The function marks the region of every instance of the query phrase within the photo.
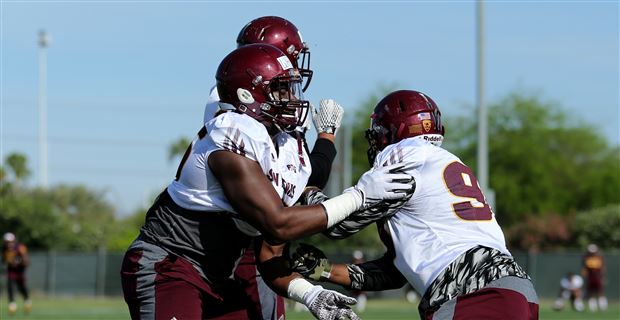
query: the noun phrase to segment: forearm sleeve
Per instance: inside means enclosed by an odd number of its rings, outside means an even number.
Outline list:
[[[314,186],[323,189],[327,183],[333,162],[337,153],[336,149],[333,143],[327,139],[317,139],[311,153],[309,155],[311,164],[312,172],[307,185],[310,186]]]
[[[374,291],[394,289],[400,288],[405,285],[407,281],[392,263],[392,257],[385,254],[382,258],[360,264],[355,264],[347,265],[351,282],[351,289],[367,291]]]

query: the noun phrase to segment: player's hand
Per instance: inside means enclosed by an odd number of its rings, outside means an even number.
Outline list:
[[[304,303],[315,317],[322,320],[337,320],[342,319],[361,320],[353,311],[350,306],[357,303],[356,299],[347,296],[335,291],[325,289],[318,285],[312,288],[304,297]]]
[[[332,99],[322,99],[320,102],[320,106],[318,110],[313,108],[312,111],[313,119],[315,127],[318,133],[327,133],[335,135],[339,127],[340,127],[343,116],[344,111],[342,107],[337,102]]]
[[[300,243],[295,252],[291,256],[291,269],[294,271],[299,273],[305,277],[317,281],[325,281],[330,278],[332,265],[324,253],[317,247],[304,243]]]
[[[383,219],[388,219],[398,212],[410,199],[413,194],[413,192],[405,194],[405,198],[393,200],[384,200],[371,207],[360,209],[348,216],[347,218],[324,231],[323,232],[324,235],[331,239],[344,239],[360,231],[369,225],[374,223]],[[415,180],[412,180],[412,183],[415,189]]]
[[[363,200],[362,208],[366,208],[374,206],[383,200],[396,200],[405,198],[414,191],[415,180],[411,175],[404,173],[404,168],[405,164],[401,163],[397,163],[391,165],[378,168],[374,168],[362,175],[355,186],[344,192],[350,192],[357,191],[361,193]]]

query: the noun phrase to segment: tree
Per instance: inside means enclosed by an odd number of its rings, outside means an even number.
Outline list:
[[[595,243],[603,248],[620,248],[620,204],[613,204],[603,207],[577,213],[573,229],[576,236],[577,243],[581,248],[585,247],[590,243]]]
[[[32,188],[17,188],[11,187],[28,175],[27,160],[25,156],[18,154],[13,154],[6,158],[5,166],[11,168],[13,176],[6,177],[6,181],[0,184],[0,232],[10,231],[19,235],[21,241],[33,248],[46,249],[52,248],[61,249],[72,249],[93,250],[99,246],[105,245],[107,237],[115,227],[115,208],[105,200],[104,191],[95,191],[79,185],[75,186],[59,185],[48,189]]]
[[[604,206],[617,201],[617,196],[620,192],[620,155],[618,147],[612,148],[594,127],[571,118],[556,104],[542,101],[538,96],[512,93],[500,101],[491,105],[489,109],[489,147],[490,187],[495,190],[496,196],[495,210],[498,215],[498,219],[507,224],[519,223],[528,215],[540,216],[550,213],[557,213],[563,216],[579,211]],[[476,171],[476,120],[471,117],[462,117],[455,122],[455,133],[446,140],[449,141],[457,136],[461,138],[448,146]]]
[[[30,171],[27,166],[27,159],[25,155],[18,153],[13,153],[8,155],[5,161],[7,167],[10,168],[13,174],[17,185],[21,185],[21,182],[25,179],[30,175]]]
[[[550,247],[576,243],[573,221],[579,225],[582,218],[572,220],[576,213],[617,203],[620,192],[620,148],[610,146],[594,126],[572,118],[556,103],[544,101],[538,96],[519,93],[512,93],[489,106],[489,149],[490,187],[495,191],[496,197],[494,210],[500,223],[504,226],[511,243],[518,247]],[[443,146],[458,156],[476,172],[477,168],[477,121],[475,108],[471,107],[466,116],[453,116],[444,112],[443,118],[446,128],[446,135]],[[364,137],[364,131],[368,128],[369,116],[377,101],[389,91],[387,86],[369,96],[356,112],[352,127],[352,156],[353,178],[357,179],[368,167],[366,151],[368,145]],[[575,231],[582,239],[586,238],[586,231]],[[372,245],[372,239],[364,239],[361,243]]]
[[[168,148],[168,160],[171,161],[177,157],[179,157],[183,155],[186,151],[191,142],[192,141],[185,137],[181,137],[175,141],[170,144]]]

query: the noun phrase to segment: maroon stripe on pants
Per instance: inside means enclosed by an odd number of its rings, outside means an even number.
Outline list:
[[[186,319],[202,319],[202,309],[201,292],[196,286],[192,285],[193,282],[198,283],[203,282],[197,272],[190,263],[173,255],[169,255],[160,262],[155,263],[154,268],[156,272],[155,281],[155,320]]]
[[[129,308],[130,315],[132,319],[140,319],[140,304],[137,298],[137,277],[136,272],[140,269],[139,260],[141,259],[143,251],[139,250],[133,250],[126,253],[123,260],[121,270],[121,279],[124,298]]]
[[[452,319],[457,320],[475,319],[498,320],[503,320],[507,319],[516,320],[538,320],[538,304],[528,302],[525,296],[518,292],[512,290],[500,288],[485,288],[469,294],[458,297],[454,311],[454,315]]]

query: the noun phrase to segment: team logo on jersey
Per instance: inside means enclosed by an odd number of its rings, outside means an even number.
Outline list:
[[[293,198],[295,191],[296,185],[295,185],[292,183],[286,182],[283,178],[282,180],[282,185],[284,192],[284,194],[290,198]]]
[[[429,132],[432,128],[432,121],[430,120],[423,120],[422,123],[423,127],[426,132]]]
[[[295,193],[296,185],[292,183],[287,182],[279,173],[273,171],[273,169],[270,169],[267,175],[266,175],[269,180],[276,186],[282,185],[282,187],[284,195],[293,198]]]
[[[269,180],[274,183],[277,187],[279,183],[279,173],[274,172],[273,169],[269,169],[268,174],[266,175]]]
[[[291,164],[289,164],[288,163],[287,168],[290,171],[294,171],[292,172],[297,173],[297,170],[295,166]]]

